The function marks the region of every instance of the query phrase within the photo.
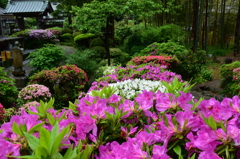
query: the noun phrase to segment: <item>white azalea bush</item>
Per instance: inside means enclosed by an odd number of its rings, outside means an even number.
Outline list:
[[[166,91],[166,87],[162,85],[162,82],[160,81],[156,81],[141,79],[137,79],[131,80],[129,79],[127,80],[115,83],[111,83],[107,86],[115,90],[115,93],[113,94],[119,95],[125,98],[126,99],[134,99],[138,94],[142,93],[143,90],[152,91],[156,92],[157,91],[164,92]],[[91,95],[92,93],[93,92],[88,93]]]

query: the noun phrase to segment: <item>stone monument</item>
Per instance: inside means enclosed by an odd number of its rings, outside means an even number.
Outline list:
[[[20,45],[18,41],[16,41],[15,44],[14,48],[12,50],[13,59],[13,63],[14,69],[12,73],[14,77],[13,77],[15,80],[17,88],[20,90],[26,86],[27,85],[27,81],[28,79],[25,74],[25,70],[21,67],[23,67],[23,55],[22,48],[19,47]]]

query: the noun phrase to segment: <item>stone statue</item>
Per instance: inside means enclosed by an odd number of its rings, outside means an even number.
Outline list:
[[[16,41],[15,44],[14,48],[12,49],[13,61],[14,71],[11,73],[15,76],[24,76],[25,74],[25,70],[22,69],[23,65],[23,54],[21,48],[18,46],[20,45],[18,41]]]

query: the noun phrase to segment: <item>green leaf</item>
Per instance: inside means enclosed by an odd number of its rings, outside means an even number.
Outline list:
[[[48,156],[48,152],[45,147],[39,145],[36,149],[35,154],[39,159],[42,159],[42,155],[44,157],[46,157]]]
[[[25,156],[6,156],[10,158],[11,158],[15,157],[13,158],[20,158],[29,159],[27,158],[34,159],[40,159],[38,157],[34,156],[27,155]]]
[[[49,155],[50,153],[50,149],[51,151],[50,147],[50,143],[49,142],[51,139],[50,133],[47,129],[43,128],[40,130],[40,137],[39,141],[40,145],[46,149],[48,153]]]
[[[20,130],[23,132],[27,132],[27,128],[26,124],[22,125],[21,123],[20,125]]]
[[[39,139],[36,137],[28,133],[24,132],[23,132],[26,138],[27,138],[28,144],[33,151],[35,151],[37,147],[39,144]]]
[[[174,151],[177,155],[178,153],[178,158],[181,159],[183,159],[181,152],[181,148],[178,144],[177,146],[173,148]]]
[[[52,115],[47,113],[47,117],[49,122],[50,122],[51,125],[54,125],[56,121]]]
[[[52,146],[51,153],[52,156],[56,151],[57,153],[58,146],[59,148],[61,141],[62,143],[62,139],[63,139],[66,134],[67,136],[67,134],[69,131],[69,126],[68,126],[64,128],[63,129],[59,135],[57,137]]]
[[[195,159],[196,153],[194,153],[190,159]]]
[[[217,124],[211,114],[210,117],[208,119],[209,126],[214,130],[218,129],[217,128]]]
[[[64,159],[68,159],[72,158],[73,151],[72,148],[72,144],[67,150],[63,158]]]
[[[57,121],[51,131],[51,135],[50,146],[52,150],[52,147],[54,143],[54,142],[56,139],[59,132],[59,126]]]
[[[37,131],[41,131],[40,130],[44,124],[43,122],[38,124],[37,124],[32,127],[28,132],[30,134],[32,134]]]
[[[17,122],[13,122],[12,129],[12,131],[16,134],[21,135],[19,136],[24,136],[23,133],[19,127],[16,123]]]
[[[162,115],[166,126],[168,126],[169,125],[168,120],[165,114]]]
[[[224,122],[221,122],[219,123],[221,128],[222,128],[225,133],[227,133],[227,130],[223,123]]]
[[[66,112],[66,110],[58,120],[59,123],[63,118],[64,120],[66,113]]]
[[[93,148],[90,146],[88,144],[84,150],[81,155],[81,159],[88,159],[91,153]]]

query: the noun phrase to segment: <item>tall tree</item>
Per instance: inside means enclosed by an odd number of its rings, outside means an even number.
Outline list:
[[[8,0],[0,0],[0,8],[5,8],[8,2]]]
[[[234,46],[234,56],[238,56],[236,55],[239,54],[239,43],[240,37],[239,39],[240,35],[240,3],[239,1],[238,8],[238,13],[236,25],[235,29],[235,33]]]
[[[76,6],[80,7],[83,6],[84,3],[88,3],[92,1],[90,0],[49,0],[53,2],[57,2],[61,3],[57,6],[57,10],[52,14],[55,15],[55,16],[59,14],[60,12],[65,13],[67,14],[68,20],[68,25],[71,26],[72,22],[72,6]]]
[[[103,27],[104,29],[104,37],[108,60],[108,65],[110,65],[109,41],[109,37],[110,38],[114,40],[114,20],[118,20],[120,19],[126,14],[135,16],[135,18],[141,18],[146,19],[152,17],[156,13],[161,11],[161,5],[151,0],[145,1],[147,0],[137,0],[139,1],[133,0],[93,0],[90,4],[85,3],[81,8],[77,7],[73,7],[73,9],[76,15],[75,20],[75,24],[73,25],[79,29],[79,30],[91,32],[97,34],[103,35]]]

